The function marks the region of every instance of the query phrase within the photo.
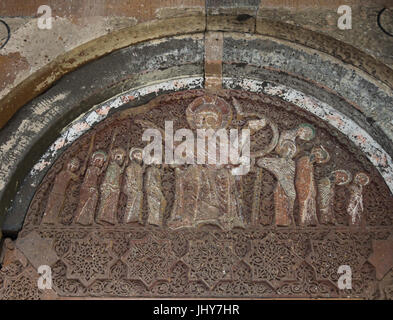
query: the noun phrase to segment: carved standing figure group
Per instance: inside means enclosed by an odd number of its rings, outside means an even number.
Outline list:
[[[351,173],[345,170],[335,170],[328,176],[315,182],[314,167],[326,163],[331,159],[328,151],[322,146],[315,147],[307,154],[299,154],[299,140],[308,142],[315,138],[315,128],[309,124],[302,124],[295,128],[280,133],[276,124],[262,114],[243,112],[241,104],[234,98],[233,103],[237,117],[251,133],[251,139],[256,132],[268,127],[273,135],[265,148],[250,152],[250,163],[257,174],[254,183],[254,202],[264,196],[261,192],[264,170],[268,171],[276,177],[276,185],[274,191],[274,225],[279,226],[295,226],[294,208],[296,199],[298,204],[298,222],[299,226],[333,225],[337,224],[334,212],[334,200],[336,186],[347,185],[350,195],[347,208],[349,225],[361,225],[363,217],[363,189],[369,182],[369,177],[364,173],[358,172],[353,179]],[[167,203],[161,185],[163,166],[155,164],[145,166],[143,159],[143,149],[133,147],[124,149],[120,147],[113,148],[116,132],[113,136],[109,153],[99,150],[92,152],[94,143],[93,135],[88,157],[81,169],[79,160],[75,157],[70,160],[67,165],[55,178],[42,220],[43,224],[55,224],[64,207],[67,189],[71,181],[82,181],[73,222],[85,226],[89,226],[95,223],[106,225],[137,223],[144,224],[142,210],[145,202],[148,215],[146,223],[161,226],[165,225],[164,214]],[[242,176],[234,176],[231,171],[236,165],[206,164],[173,165],[175,178],[174,193],[174,200],[167,226],[173,229],[188,227],[195,227],[202,224],[216,224],[225,230],[259,224],[258,218],[259,212],[258,206],[253,206],[250,221],[245,221],[242,202]],[[202,96],[193,101],[186,110],[186,118],[191,129],[211,129],[215,130],[228,128],[233,117],[232,107],[224,100],[215,96]],[[125,196],[126,200],[122,222],[117,218],[121,193]],[[207,154],[197,154],[196,157],[207,157]],[[154,125],[148,121],[140,124]]]
[[[142,148],[132,148],[129,152],[129,161],[125,160],[126,152],[122,147],[111,150],[109,160],[106,151],[99,150],[93,153],[90,160],[90,164],[85,173],[80,190],[79,202],[75,213],[74,222],[84,226],[91,226],[94,222],[105,225],[115,225],[119,223],[128,223],[137,222],[142,223],[142,214],[144,187],[149,211],[148,224],[162,225],[166,202],[161,190],[161,171],[155,166],[144,167],[142,159]],[[42,220],[42,224],[53,224],[58,223],[58,216],[62,209],[66,195],[66,190],[71,180],[77,181],[79,177],[75,172],[79,167],[79,160],[72,158],[66,168],[56,178]],[[119,222],[117,217],[119,202],[119,196],[122,191],[127,197],[123,221]],[[103,182],[99,185],[99,176],[105,172]],[[143,184],[144,176],[147,181]]]

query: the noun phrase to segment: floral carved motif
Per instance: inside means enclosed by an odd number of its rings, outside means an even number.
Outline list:
[[[187,255],[182,259],[186,264],[190,266],[190,279],[194,280],[203,279],[206,284],[211,288],[220,280],[225,279],[232,279],[232,267],[237,259],[233,252],[232,243],[228,242],[218,241],[212,237],[208,237],[204,240],[193,240],[190,244],[190,249]]]
[[[153,282],[157,280],[168,280],[171,267],[176,260],[170,249],[170,241],[166,240],[157,240],[149,236],[143,239],[131,241],[129,250],[123,255],[122,260],[128,267],[127,276],[130,279],[143,281],[149,288]]]
[[[67,279],[77,279],[87,286],[97,279],[104,279],[108,277],[109,268],[115,259],[112,252],[110,241],[103,241],[97,238],[93,235],[89,235],[87,238],[79,240],[72,240],[70,248],[68,252],[64,257],[63,260],[67,266]]]

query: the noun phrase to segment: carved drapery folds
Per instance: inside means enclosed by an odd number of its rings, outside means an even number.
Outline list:
[[[19,237],[23,239],[33,232],[52,246],[57,258],[56,262],[51,262],[54,291],[58,296],[149,297],[215,296],[220,297],[337,297],[388,298],[393,290],[388,266],[384,266],[384,278],[376,278],[377,259],[369,259],[373,254],[373,242],[391,241],[393,200],[389,190],[376,169],[353,146],[344,136],[310,114],[284,102],[260,95],[228,90],[212,95],[199,90],[164,95],[140,108],[126,109],[105,120],[76,141],[54,164],[38,188],[32,201]],[[233,175],[232,169],[239,170],[236,164],[145,164],[142,155],[146,144],[141,137],[147,127],[157,128],[163,135],[163,150],[165,141],[165,121],[173,121],[173,129],[192,129],[197,138],[197,129],[250,129],[250,171],[244,175]],[[31,263],[15,256],[0,271],[0,296],[14,298],[11,282],[18,286],[27,281]],[[339,290],[337,283],[337,267],[342,264],[351,264],[353,276],[353,291]],[[38,298],[41,293],[32,289],[28,297]],[[207,159],[209,155],[196,152],[194,156]],[[27,248],[22,245],[19,249],[22,257]]]

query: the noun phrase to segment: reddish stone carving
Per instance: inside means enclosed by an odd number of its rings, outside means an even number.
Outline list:
[[[172,228],[189,227],[204,224],[216,224],[220,226],[224,229],[230,229],[234,227],[244,227],[244,222],[239,209],[239,199],[235,196],[237,188],[234,176],[231,174],[230,170],[221,165],[209,164],[208,154],[197,154],[196,157],[206,159],[207,166],[193,165],[187,167],[183,169],[177,167],[176,174],[176,187],[175,200],[171,217],[167,225]],[[217,97],[206,96],[198,98],[191,103],[186,111],[187,119],[189,126],[193,129],[211,129],[215,130],[227,128],[231,122],[233,112],[229,104],[222,99]],[[220,150],[218,146],[216,151]]]
[[[302,123],[296,128],[290,130],[286,130],[281,133],[278,143],[275,150],[281,157],[287,157],[288,153],[292,153],[291,158],[295,156],[296,152],[298,151],[296,147],[296,138],[305,141],[311,141],[315,136],[315,128],[311,125],[306,123]],[[295,151],[292,150],[295,145]]]
[[[387,241],[391,237],[393,197],[379,173],[346,138],[308,113],[278,99],[261,95],[228,90],[221,91],[215,96],[196,90],[160,96],[142,107],[123,110],[103,121],[69,147],[49,170],[35,193],[19,237],[38,242],[50,252],[54,292],[60,297],[139,297],[143,298],[162,297],[230,297],[362,298],[391,297],[391,270],[383,266],[388,246],[373,249],[373,241]],[[205,127],[233,129],[250,128],[251,136],[250,173],[237,178],[230,173],[235,165],[147,165],[141,161],[141,150],[145,145],[141,138],[145,127],[163,129],[167,120],[173,120],[174,129]],[[44,298],[44,293],[35,291],[32,279],[27,271],[39,263],[29,252],[35,249],[25,244],[5,254],[0,274],[0,298]],[[350,265],[353,272],[352,290],[338,290],[338,267],[343,264]],[[49,224],[41,221],[46,212],[54,212],[55,223]],[[70,166],[75,156],[83,166]],[[351,224],[352,216],[362,224]],[[351,174],[356,177],[349,185]]]
[[[337,282],[340,275],[337,271],[341,265],[345,265],[350,266],[352,275],[352,280],[361,279],[362,275],[362,268],[367,259],[365,252],[361,248],[361,244],[355,241],[349,239],[347,240],[336,239],[332,240],[334,234],[330,233],[325,239],[320,241],[316,240],[311,240],[311,251],[306,260],[315,270],[317,280],[329,280],[333,284],[337,286]],[[347,253],[351,251],[351,255]]]
[[[86,172],[80,191],[80,195],[78,207],[75,214],[75,222],[82,225],[92,225],[94,221],[94,216],[98,200],[99,195],[98,188],[98,178],[103,171],[103,166],[106,160],[107,154],[103,151],[96,151],[92,156],[90,165]]]
[[[326,150],[322,146],[319,148],[314,148],[309,156],[304,156],[298,160],[296,170],[296,187],[299,204],[299,209],[300,225],[304,226],[313,225],[317,225],[318,221],[316,207],[316,190],[314,176],[314,163],[326,163],[330,157]]]
[[[182,260],[190,266],[190,279],[195,280],[202,279],[210,289],[220,280],[225,279],[232,279],[232,267],[237,260],[236,256],[233,253],[231,243],[226,241],[219,241],[213,237],[210,236],[203,240],[194,240],[190,242],[190,246],[189,253]]]
[[[44,214],[42,219],[42,223],[47,224],[53,224],[57,223],[58,216],[63,208],[64,203],[66,195],[67,188],[71,180],[78,181],[79,176],[75,174],[79,167],[80,163],[77,158],[73,158],[67,165],[67,167],[56,176],[53,187],[50,194]]]
[[[290,280],[294,280],[294,272],[297,265],[301,263],[301,259],[296,254],[288,245],[285,241],[282,241],[274,236],[273,234],[269,233],[263,240],[253,240],[252,243],[251,248],[245,260],[251,267],[253,280],[266,281],[270,283],[274,287],[276,287],[280,281]]]
[[[393,239],[391,240],[372,240],[373,251],[372,255],[368,259],[376,269],[376,275],[378,280],[383,279],[386,274],[393,268]]]
[[[146,194],[147,202],[148,216],[147,223],[154,225],[161,226],[163,225],[165,208],[166,206],[166,201],[161,188],[161,171],[159,165],[153,165],[148,167],[146,171]]]
[[[76,279],[82,282],[86,287],[92,283],[97,279],[106,279],[109,275],[109,267],[114,263],[115,259],[111,250],[111,245],[109,241],[103,241],[94,235],[90,235],[86,238],[81,240],[72,240],[70,249],[63,259],[64,262],[67,266],[67,273],[66,275],[67,279]]]
[[[288,226],[294,223],[293,211],[296,193],[293,181],[295,177],[295,162],[289,157],[285,159],[281,158],[263,158],[257,161],[259,166],[267,169],[275,175],[277,179],[277,184],[274,191],[275,219],[275,224],[278,226]]]
[[[41,297],[41,291],[37,288],[38,272],[32,267],[30,266],[22,272],[13,278],[7,276],[4,282],[3,296],[2,298],[6,300],[39,300]]]
[[[144,170],[142,162],[142,149],[138,148],[132,148],[129,153],[130,163],[125,171],[124,183],[124,187],[123,191],[127,198],[127,203],[125,209],[124,218],[123,223],[137,222],[142,223],[143,189],[143,172]]]
[[[318,184],[318,192],[319,194],[318,201],[320,213],[320,224],[327,224],[336,225],[337,223],[336,219],[334,215],[334,203],[335,185],[345,185],[349,183],[351,179],[351,175],[348,171],[344,170],[336,170],[331,173],[329,177],[326,177],[320,180]]]
[[[141,280],[149,287],[157,280],[169,280],[169,273],[172,266],[175,261],[175,258],[170,250],[170,244],[168,240],[157,240],[150,236],[143,239],[130,241],[130,249],[126,252],[122,258],[122,260],[128,267],[127,277],[130,279]]]
[[[364,173],[361,172],[356,174],[351,185],[349,185],[350,195],[349,203],[347,209],[347,211],[350,217],[349,222],[350,225],[354,225],[356,226],[361,224],[363,219],[363,212],[364,208],[363,203],[363,187],[369,184],[370,180],[368,176]]]
[[[97,217],[97,223],[108,223],[113,225],[117,223],[117,215],[118,202],[120,194],[121,182],[121,176],[123,172],[124,168],[125,153],[124,149],[120,148],[115,148],[111,153],[111,158],[105,174],[104,180],[101,186],[100,191],[100,204]]]

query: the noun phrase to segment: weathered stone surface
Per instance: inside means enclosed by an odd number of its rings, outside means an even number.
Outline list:
[[[37,232],[33,231],[24,237],[20,237],[15,241],[15,245],[23,254],[28,260],[31,264],[36,270],[42,265],[46,265],[50,266],[58,260],[56,253],[53,249],[53,242],[49,240],[41,238]]]
[[[234,15],[215,15],[207,16],[207,30],[212,31],[221,31],[242,32],[248,32],[252,33],[255,32],[255,17],[247,14],[244,15],[240,14],[236,16]]]
[[[216,90],[222,88],[222,65],[223,43],[223,33],[215,32],[210,32],[205,35],[205,87],[208,89],[214,89]]]
[[[257,11],[260,4],[260,0],[228,0],[224,1],[218,0],[206,0],[206,7],[208,11],[208,14],[216,15],[219,14],[224,14],[231,11],[232,12],[236,11],[246,13],[244,12],[248,12],[255,15]]]
[[[2,268],[7,268],[17,261],[18,262],[24,267],[26,267],[28,263],[28,261],[21,251],[15,246],[15,242],[13,242],[10,238],[6,238],[5,240],[4,238],[3,246],[1,252],[1,260]]]
[[[327,56],[321,55],[316,55],[314,51],[288,44],[268,38],[252,36],[245,38],[236,34],[225,34],[223,54],[223,77],[237,77],[266,80],[284,84],[290,87],[297,88],[304,92],[311,93],[312,88],[317,84],[327,86],[339,96],[345,98],[346,102],[352,102],[352,106],[343,106],[343,100],[339,101],[333,97],[327,98],[321,90],[315,91],[311,94],[330,104],[333,104],[358,122],[362,126],[368,126],[367,119],[374,118],[374,119],[391,118],[389,105],[393,103],[392,90],[384,86],[379,86],[372,78],[364,77],[364,74],[355,72],[352,68],[347,69],[345,65]],[[380,127],[378,132],[384,132],[386,127]],[[382,145],[389,142],[386,138]],[[332,73],[340,77],[331,77]],[[372,125],[377,127],[377,122]],[[332,102],[332,98],[337,101]],[[392,148],[387,146],[387,150]]]
[[[47,1],[56,16],[52,30],[37,30],[37,1],[17,3],[5,0],[0,3],[3,19],[11,28],[12,36],[0,55],[0,104],[0,224],[6,236],[17,236],[29,206],[32,210],[16,242],[6,239],[0,276],[0,296],[5,299],[49,299],[74,297],[231,297],[235,295],[254,297],[326,297],[393,298],[393,271],[391,267],[391,192],[393,188],[393,110],[392,42],[386,31],[393,33],[389,8],[379,19],[384,31],[378,26],[377,17],[383,7],[391,7],[390,0],[379,0],[369,3],[359,0],[314,2],[310,0],[276,1],[245,0],[237,1],[196,0],[132,1]],[[239,100],[252,92],[265,98],[268,103],[282,101],[293,113],[302,114],[335,137],[317,140],[328,143],[333,161],[323,165],[313,164],[312,142],[305,142],[292,160],[291,151],[301,139],[285,139],[285,148],[277,147],[269,158],[262,159],[260,166],[248,181],[255,187],[245,192],[245,219],[239,225],[246,230],[232,230],[233,223],[210,217],[218,226],[203,226],[196,232],[193,228],[201,218],[185,221],[191,231],[167,229],[173,201],[166,191],[170,183],[162,168],[149,168],[131,192],[122,185],[102,183],[104,175],[97,171],[95,185],[88,178],[83,189],[81,180],[59,165],[71,144],[118,110],[123,110],[121,121],[130,116],[135,108],[145,104],[158,95],[203,87],[211,94],[218,94],[225,98],[229,91],[238,90]],[[45,212],[64,211],[70,213],[80,205],[90,217],[75,225],[52,219],[53,224],[30,224]],[[97,219],[105,225],[96,225],[96,211],[125,206],[126,198],[133,202],[135,191],[146,192],[134,206],[129,206],[130,219],[121,219],[111,227],[105,223],[116,221],[116,212],[109,212],[110,219]],[[43,261],[54,267],[54,290],[38,291],[36,267]],[[354,266],[353,291],[338,291],[336,267],[348,261]],[[352,30],[339,30],[337,8],[344,3],[352,7]],[[194,168],[187,185],[192,189],[198,185],[211,190],[199,180],[209,171]],[[342,170],[348,172],[350,181],[340,186],[329,174]],[[313,215],[312,226],[296,228],[303,213]],[[234,190],[237,185],[229,179],[221,190]],[[261,251],[269,254],[269,263],[261,263]],[[131,257],[136,251],[145,253],[137,262]],[[371,182],[358,183],[360,172]],[[100,200],[109,189],[108,203]],[[228,177],[223,173],[214,177],[221,181]],[[215,213],[213,202],[206,213]],[[293,128],[293,116],[285,129]],[[308,163],[299,170],[301,158]],[[141,187],[144,179],[152,188]],[[122,178],[121,167],[115,177]],[[129,173],[127,185],[134,181]],[[5,29],[0,29],[0,43]],[[155,272],[145,269],[151,265]]]
[[[11,53],[9,54],[0,56],[0,68],[2,71],[0,74],[0,91],[5,88],[9,84],[14,82],[17,73],[24,71],[28,68],[28,64],[25,58],[21,57],[20,53]]]
[[[52,8],[54,15],[61,17],[93,17],[95,16],[134,17],[143,22],[157,18],[157,11],[167,8],[167,9],[182,8],[186,13],[188,9],[193,8],[204,9],[206,3],[202,0],[169,0],[153,1],[139,0],[129,1],[107,0],[90,0],[70,2],[66,0],[49,0],[45,3]],[[37,16],[37,8],[43,4],[39,1],[34,0],[17,4],[13,1],[7,0],[3,0],[0,6],[1,13],[6,16]]]
[[[377,279],[381,280],[393,267],[393,240],[374,240],[372,246],[373,244],[373,254],[369,257],[369,261],[375,266]]]
[[[299,38],[307,39],[307,32],[309,30],[335,38],[340,42],[351,46],[359,50],[366,52],[391,67],[393,67],[393,58],[391,53],[393,49],[393,45],[390,37],[384,33],[378,26],[377,21],[378,12],[383,8],[387,8],[393,6],[389,0],[369,1],[365,2],[359,1],[341,1],[322,1],[318,3],[314,1],[262,1],[258,13],[259,18],[280,23],[288,24],[296,28],[299,26],[306,31],[304,35],[299,34]],[[352,29],[346,30],[340,30],[337,26],[337,21],[340,16],[337,12],[338,8],[343,5],[350,6],[352,14]],[[385,16],[381,22],[389,22],[389,17]],[[389,27],[389,23],[385,24]]]
[[[184,18],[176,18],[144,23],[132,27],[124,28],[113,33],[108,38],[102,37],[85,43],[65,53],[58,56],[38,71],[27,81],[19,83],[14,91],[2,96],[0,103],[0,111],[2,115],[0,119],[0,126],[3,126],[6,122],[16,111],[20,106],[26,103],[33,97],[41,93],[62,76],[80,66],[99,57],[103,56],[115,50],[134,44],[154,39],[181,34],[193,33],[203,31],[205,27],[205,16],[195,16]]]
[[[102,102],[119,92],[143,85],[178,77],[191,76],[203,76],[203,64],[204,48],[201,35],[196,35],[156,41],[141,44],[131,48],[121,50],[105,58],[83,68],[84,76],[70,75],[62,79],[63,88],[50,93],[42,95],[39,100],[31,104],[31,108],[28,112],[30,121],[26,122],[22,113],[13,126],[9,126],[3,130],[0,140],[5,143],[1,148],[3,157],[8,158],[7,162],[2,163],[9,168],[1,171],[1,175],[9,175],[12,166],[16,165],[16,160],[19,156],[12,155],[15,151],[24,153],[25,147],[40,140],[36,134],[43,128],[49,129],[51,124],[56,126],[56,121],[63,121],[67,122],[95,104]],[[34,150],[32,157],[39,156],[39,149],[43,152],[49,145],[42,144],[42,140]],[[46,135],[47,138],[54,137],[62,130],[57,127],[50,136]],[[31,133],[16,138],[15,134],[22,131]],[[7,179],[0,179],[5,185],[0,184],[0,189],[5,186]],[[20,165],[18,170],[25,170],[28,168]],[[10,192],[13,188],[7,188],[6,192]],[[79,107],[82,102],[85,108]],[[72,104],[76,109],[74,114]],[[64,116],[70,120],[65,120]],[[67,104],[64,99],[68,100]]]
[[[7,88],[0,92],[0,97],[4,98],[15,85],[21,84],[24,91],[29,91],[34,96],[43,91],[34,88],[47,87],[71,68],[98,56],[108,53],[89,47],[94,51],[92,55],[84,53],[80,56],[71,50],[78,46],[105,35],[113,35],[118,39],[117,31],[141,23],[142,28],[146,27],[142,22],[177,17],[199,17],[202,24],[207,20],[209,30],[221,31],[226,30],[245,32],[253,32],[256,23],[258,32],[308,45],[343,59],[382,79],[389,78],[388,84],[392,85],[391,70],[366,54],[370,54],[384,63],[391,65],[391,51],[389,37],[380,30],[375,22],[377,12],[382,6],[389,7],[389,1],[380,1],[366,4],[358,0],[346,2],[353,8],[354,30],[337,30],[336,25],[337,16],[336,8],[343,3],[336,1],[316,5],[313,1],[277,1],[269,2],[256,0],[238,1],[205,1],[201,0],[152,2],[143,0],[138,0],[131,3],[123,1],[101,1],[93,5],[85,1],[76,1],[70,5],[63,1],[48,1],[48,5],[53,6],[53,12],[57,16],[54,26],[55,32],[37,30],[36,23],[36,11],[40,4],[36,1],[17,6],[11,1],[5,1],[1,3],[6,20],[12,28],[13,37],[3,52],[10,53],[18,53],[27,60],[30,68],[28,72],[23,72],[13,69],[12,76],[15,80],[2,84]],[[6,104],[21,105],[29,100],[25,95],[25,99],[17,99],[2,101]],[[65,51],[70,53],[73,57],[69,59],[72,63],[58,59]],[[50,78],[48,68],[41,69],[48,63],[53,63]],[[181,30],[196,27],[190,25],[188,21]],[[5,112],[3,119],[7,119],[19,107],[15,108],[8,116]],[[161,29],[171,29],[172,25],[164,25]],[[105,41],[104,46],[112,45],[112,41]],[[35,73],[27,83],[22,82]],[[386,39],[381,47],[380,38]],[[20,98],[24,94],[20,92],[16,95]],[[260,21],[255,23],[257,13]],[[48,43],[43,49],[41,43]],[[320,37],[321,33],[328,35]],[[116,50],[118,45],[111,49]]]
[[[374,167],[358,154],[358,150],[351,149],[346,137],[325,124],[316,116],[273,97],[232,90],[219,90],[215,95],[204,90],[190,90],[161,96],[138,108],[128,108],[109,117],[79,138],[64,152],[48,172],[36,192],[19,236],[22,240],[35,233],[47,243],[52,243],[58,259],[52,266],[55,293],[38,294],[33,284],[34,274],[30,265],[26,262],[14,270],[1,269],[5,276],[6,290],[0,294],[7,298],[24,297],[28,298],[157,297],[232,297],[341,298],[346,297],[368,299],[377,297],[379,282],[372,267],[366,263],[373,240],[390,241],[392,220],[390,214],[391,202],[390,193]],[[255,179],[254,166],[248,174],[238,179],[236,192],[232,192],[234,185],[225,173],[229,169],[213,166],[208,167],[192,164],[185,168],[153,167],[161,173],[163,185],[145,175],[145,184],[139,183],[139,191],[148,197],[150,193],[165,197],[168,203],[162,221],[158,226],[149,218],[153,211],[147,201],[144,205],[141,219],[129,224],[122,217],[128,207],[123,194],[118,197],[119,201],[103,210],[112,217],[109,224],[101,224],[100,215],[95,215],[91,225],[83,226],[74,222],[76,205],[81,199],[78,195],[79,186],[85,182],[83,167],[74,172],[81,177],[67,188],[65,201],[54,224],[49,226],[42,219],[52,194],[57,192],[56,182],[68,163],[75,155],[87,164],[90,157],[94,159],[97,149],[102,154],[115,154],[124,149],[133,153],[134,146],[143,147],[141,136],[145,125],[161,128],[166,120],[174,120],[176,128],[188,127],[194,130],[207,125],[217,128],[241,128],[249,125],[256,118],[266,125],[257,127],[252,139],[254,163],[262,167],[261,160],[281,159],[288,163],[289,158],[294,157],[296,165],[295,176],[300,179],[301,189],[296,178],[284,179],[268,165],[261,179]],[[351,200],[339,184],[335,192],[334,214],[337,219],[337,225],[319,226],[315,201],[320,189],[316,190],[313,180],[339,167],[354,172],[366,167],[371,179],[354,179],[355,183],[361,182],[364,187],[367,228],[348,222],[346,206]],[[278,203],[272,194],[278,182],[286,194],[290,195],[295,183],[300,205],[293,207],[293,224],[276,223],[285,208]],[[118,183],[124,174],[110,167],[115,160],[104,157],[108,163],[99,186],[101,202],[107,203],[108,177]],[[349,263],[353,272],[353,290],[349,293],[338,290],[338,267]],[[303,211],[312,211],[314,221],[311,226],[302,226]],[[204,121],[206,113],[217,113],[216,122]],[[253,201],[262,201],[253,218]],[[126,104],[129,98],[124,94],[119,100]],[[112,192],[116,194],[119,188],[112,183]],[[26,287],[18,296],[18,288]],[[176,187],[179,181],[183,188]],[[204,174],[208,179],[200,179]],[[196,197],[192,199],[194,189]]]

